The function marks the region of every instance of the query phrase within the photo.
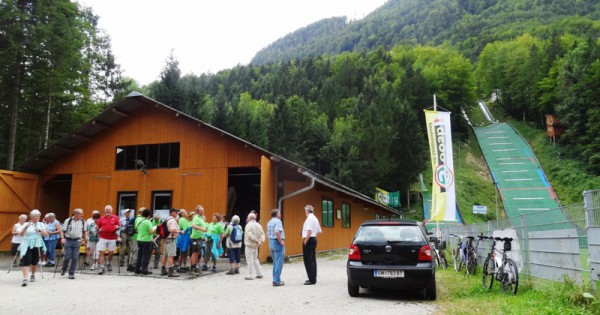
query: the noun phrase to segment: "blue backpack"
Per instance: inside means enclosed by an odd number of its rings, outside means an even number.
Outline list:
[[[231,242],[236,244],[241,242],[243,238],[243,232],[241,226],[238,224],[234,224],[232,230],[230,237]]]

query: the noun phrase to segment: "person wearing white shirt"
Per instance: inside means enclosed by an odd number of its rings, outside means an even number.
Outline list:
[[[304,209],[307,217],[303,225],[302,235],[303,241],[303,259],[308,278],[303,285],[314,285],[317,281],[317,267],[316,258],[317,234],[322,232],[319,221],[314,214],[314,207],[311,205],[306,205]]]

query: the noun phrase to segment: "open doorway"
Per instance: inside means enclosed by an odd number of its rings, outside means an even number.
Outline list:
[[[259,212],[260,204],[260,169],[255,167],[248,167],[246,168],[230,168],[228,176],[227,219],[230,220],[233,215],[238,215],[242,225],[245,225],[245,219],[252,209]]]
[[[42,209],[40,209],[42,213],[54,212],[57,219],[62,222],[69,217],[70,201],[71,194],[72,176],[71,174],[62,174],[60,175],[55,175],[44,183],[41,190],[41,203]]]

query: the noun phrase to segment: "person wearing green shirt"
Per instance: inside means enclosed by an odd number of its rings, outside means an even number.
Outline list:
[[[137,215],[135,218],[134,223],[134,227],[135,231],[136,231],[131,237],[131,245],[130,252],[127,269],[128,272],[134,272],[135,270],[135,265],[138,254],[137,233],[137,229],[135,229],[136,228],[138,224],[143,218],[141,214],[146,208],[142,207],[138,209]]]
[[[182,232],[179,237],[181,238],[185,237],[189,237],[191,232],[189,218],[187,211],[185,209],[181,209],[179,213],[179,217],[180,217],[178,222],[179,228]],[[187,262],[187,258],[189,254],[189,248],[180,248],[180,246],[177,246],[177,255],[176,260],[178,264],[176,264],[175,268],[179,272],[186,272],[190,269],[186,266]],[[177,267],[180,266],[180,268]]]
[[[161,253],[161,247],[162,241],[155,231],[153,235],[153,241],[152,246],[155,254],[154,255],[154,269],[157,269],[159,264]],[[155,213],[151,222],[154,227],[159,226],[157,225],[162,224],[163,220],[161,218],[159,213]]]
[[[207,230],[207,224],[204,219],[204,209],[201,205],[196,208],[196,212],[192,212],[191,229],[192,227],[190,247],[191,253],[191,263],[192,271],[191,269],[192,276],[197,277],[201,272],[198,265],[201,254],[202,247],[205,234]]]
[[[137,274],[148,275],[153,273],[148,270],[152,248],[152,235],[155,231],[155,228],[152,224],[150,220],[151,214],[149,209],[144,209],[139,219],[139,222],[136,222],[135,228],[137,237],[138,249],[138,253],[135,266],[135,273]],[[138,221],[138,218],[135,219]]]
[[[206,257],[211,258],[212,256],[213,263],[212,272],[216,272],[216,264],[217,260],[223,252],[221,244],[222,241],[223,227],[220,222],[221,217],[219,213],[215,213],[212,217],[212,222],[208,225],[207,232],[207,248],[210,248],[210,250],[206,252]],[[207,260],[204,261],[207,262]]]

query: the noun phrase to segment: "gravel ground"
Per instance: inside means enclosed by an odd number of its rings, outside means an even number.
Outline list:
[[[124,271],[119,275],[115,266],[112,273],[101,276],[89,271],[77,275],[74,281],[58,274],[53,278],[54,268],[44,268],[44,280],[38,272],[37,281],[25,287],[20,286],[22,276],[19,268],[7,273],[8,259],[1,259],[0,282],[0,295],[2,299],[0,314],[37,314],[50,306],[61,314],[106,314],[120,312],[127,314],[153,313],[159,310],[170,313],[205,312],[260,314],[282,313],[287,314],[337,314],[350,313],[357,314],[377,312],[377,314],[430,314],[438,310],[435,303],[424,301],[421,294],[410,292],[382,291],[376,292],[361,290],[361,297],[355,298],[348,297],[346,285],[345,255],[319,255],[318,260],[318,283],[313,286],[305,286],[306,273],[301,258],[284,265],[282,278],[287,284],[282,287],[272,287],[271,264],[262,264],[265,279],[243,280],[248,268],[243,266],[239,275],[225,275],[226,259],[221,259],[217,273],[206,272],[199,278],[191,279],[185,274],[178,278],[169,279],[156,276],[135,276]],[[170,303],[169,311],[163,306]]]

